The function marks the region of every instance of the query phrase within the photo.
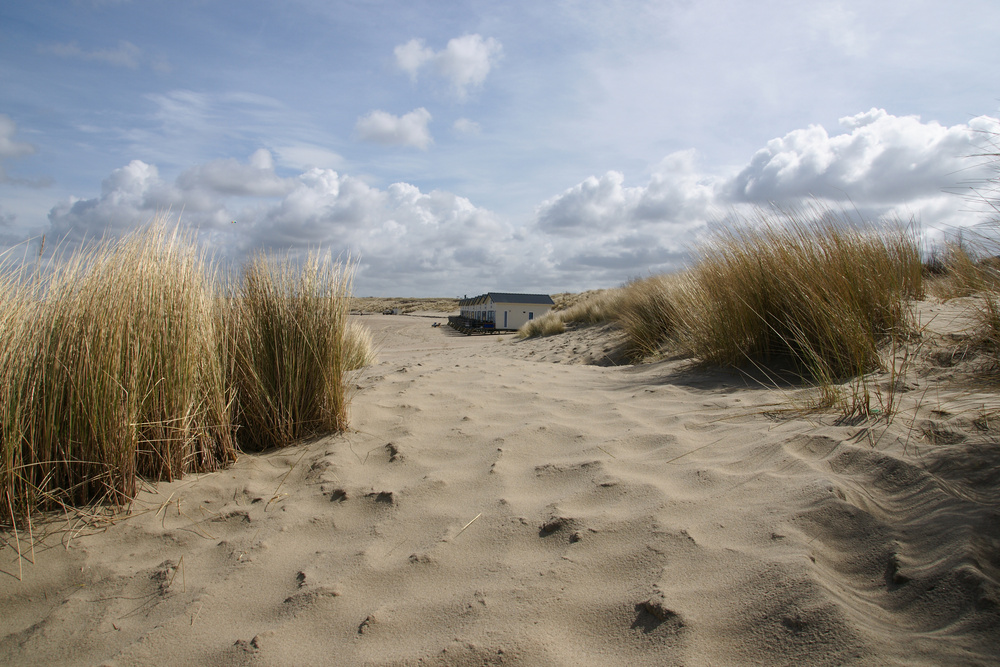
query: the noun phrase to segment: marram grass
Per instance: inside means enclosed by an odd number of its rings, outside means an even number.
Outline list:
[[[694,252],[695,263],[684,273],[646,277],[549,315],[536,323],[530,323],[518,333],[523,337],[559,332],[559,323],[615,320],[624,332],[627,352],[634,360],[652,357],[664,352],[693,358],[707,364],[730,366],[785,366],[821,383],[865,373],[881,366],[880,347],[913,331],[909,302],[923,295],[922,266],[917,236],[905,228],[865,226],[846,213],[820,209],[794,210],[758,209],[748,217],[731,217]]]
[[[343,430],[346,426],[348,401],[344,376],[350,368],[349,349],[352,342],[348,326],[351,272],[328,256],[312,255],[300,267],[289,259],[277,260],[259,254],[246,266],[240,283],[224,317],[226,330],[232,339],[229,382],[234,391],[236,416],[240,426],[236,436],[242,448],[254,450],[287,445],[301,438],[319,433]]]
[[[560,312],[549,312],[541,317],[527,322],[517,331],[517,338],[521,339],[534,337],[555,335],[566,331],[565,324]]]
[[[881,365],[878,349],[886,340],[907,335],[913,325],[909,302],[923,296],[922,267],[918,241],[912,232],[902,228],[862,228],[845,214],[822,211],[761,213],[754,220],[735,220],[702,247],[692,273],[693,289],[687,292],[682,342],[694,356],[708,363],[728,365],[785,362],[793,364],[817,380],[847,377],[873,370]]]
[[[36,267],[7,260],[0,265],[0,521],[16,520],[39,508],[107,501],[120,504],[135,496],[138,478],[171,479],[188,472],[213,470],[233,462],[239,444],[251,448],[287,445],[299,436],[345,428],[348,402],[345,373],[372,360],[370,336],[347,325],[351,268],[318,256],[300,267],[259,257],[244,271],[244,280],[233,294],[223,294],[216,275],[191,236],[155,223],[121,240],[100,242]]]

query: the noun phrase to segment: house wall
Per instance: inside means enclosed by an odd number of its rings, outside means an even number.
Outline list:
[[[497,328],[511,329],[518,329],[529,321],[529,313],[532,319],[536,319],[542,316],[551,310],[552,306],[540,304],[506,303],[496,303],[492,307],[495,311],[495,320]],[[505,312],[507,316],[506,323],[504,318]]]
[[[466,306],[462,306],[460,312],[461,316],[481,321],[485,321],[489,320],[489,313],[496,311],[495,306],[491,299],[486,299],[484,303],[478,303]]]

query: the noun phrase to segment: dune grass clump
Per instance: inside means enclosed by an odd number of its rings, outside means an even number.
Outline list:
[[[299,439],[323,432],[339,431],[346,427],[348,402],[345,374],[358,359],[351,363],[352,340],[348,333],[349,299],[352,272],[327,255],[312,254],[301,266],[288,257],[277,261],[259,253],[248,264],[224,315],[225,328],[230,338],[229,381],[233,391],[238,441],[243,449],[254,450],[285,446]]]
[[[640,359],[658,354],[664,345],[677,340],[684,325],[686,302],[685,289],[689,288],[690,280],[687,274],[653,276],[631,282],[623,288],[617,301],[616,320],[626,335],[626,354],[633,359]]]
[[[917,240],[911,232],[901,228],[876,230],[860,228],[848,215],[824,211],[808,216],[796,211],[772,213],[759,211],[755,220],[739,219],[720,231],[703,247],[691,274],[695,287],[687,301],[685,341],[693,355],[708,363],[726,365],[790,363],[815,379],[824,380],[853,376],[880,367],[879,347],[888,339],[908,334],[913,320],[907,302],[922,296],[922,266]],[[807,217],[817,218],[816,223],[805,223]]]
[[[567,297],[577,297],[567,306],[559,310],[553,310],[536,320],[529,321],[518,330],[517,337],[521,339],[565,333],[567,324],[597,324],[612,321],[617,317],[619,289],[598,290],[580,295],[557,295],[557,309],[567,301]]]
[[[559,312],[552,312],[550,311],[541,317],[527,322],[521,326],[516,335],[520,339],[544,336],[548,336],[562,333],[566,331],[565,324]]]
[[[564,323],[591,324],[598,324],[613,321],[617,318],[621,289],[602,290],[590,295],[559,312]]]
[[[137,476],[168,480],[189,471],[211,470],[235,460],[235,452],[222,361],[218,358],[209,270],[191,238],[155,225],[123,240],[102,242],[39,269],[31,277],[9,265],[5,267],[0,322],[0,445],[3,449],[1,507],[7,516],[22,515],[39,505],[80,504],[103,498],[119,504],[135,495]]]
[[[945,300],[983,294],[1000,290],[1000,269],[995,258],[984,248],[975,242],[970,243],[949,243],[933,258],[939,268],[937,273],[927,281],[928,291],[932,296]]]
[[[828,386],[836,379],[861,375],[881,367],[880,348],[889,340],[900,340],[912,331],[911,300],[923,297],[923,266],[916,234],[905,228],[862,226],[847,213],[824,210],[758,209],[752,216],[729,219],[695,252],[695,264],[684,273],[643,278],[551,314],[522,328],[520,338],[561,332],[565,323],[615,321],[625,333],[627,355],[636,360],[668,352],[689,356],[707,364],[727,366],[753,365],[787,368]]]
[[[348,325],[351,268],[316,254],[302,265],[256,256],[227,295],[193,237],[168,228],[158,219],[146,229],[119,240],[96,243],[42,265],[0,261],[0,519],[15,521],[36,509],[104,502],[121,505],[135,496],[139,478],[171,480],[188,472],[215,470],[236,460],[239,445],[248,450],[285,446],[302,437],[347,427],[347,373],[375,359],[370,335],[364,327]]]
[[[962,297],[977,297],[976,305],[972,306],[977,326],[971,337],[971,347],[979,348],[988,355],[990,369],[1000,368],[1000,259],[996,254],[996,241],[987,236],[995,236],[996,228],[992,225],[971,242],[949,244],[946,248],[944,263],[947,271],[933,283],[932,294],[944,300]]]
[[[344,361],[343,365],[346,371],[353,371],[374,364],[376,360],[375,342],[369,329],[355,320],[349,320],[345,334]]]

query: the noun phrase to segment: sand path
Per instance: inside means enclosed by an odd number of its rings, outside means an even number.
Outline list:
[[[1000,653],[1000,514],[996,500],[994,425],[976,426],[971,406],[994,397],[936,391],[932,407],[924,380],[913,378],[904,395],[911,416],[874,430],[781,412],[797,394],[754,386],[733,374],[686,371],[678,361],[622,368],[572,364],[583,348],[591,357],[609,341],[592,335],[513,343],[510,336],[465,337],[420,317],[365,316],[381,345],[380,362],[357,378],[349,433],[262,455],[244,455],[232,469],[164,485],[141,495],[135,515],[97,532],[54,532],[20,565],[11,545],[0,550],[0,664],[524,664],[528,665],[993,664]],[[961,451],[968,471],[940,463],[942,450]]]

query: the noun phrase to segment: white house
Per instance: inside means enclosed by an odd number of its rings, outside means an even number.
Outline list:
[[[491,324],[497,329],[516,330],[526,323],[547,313],[555,304],[549,295],[489,292],[475,297],[461,299],[459,303],[462,318]]]

